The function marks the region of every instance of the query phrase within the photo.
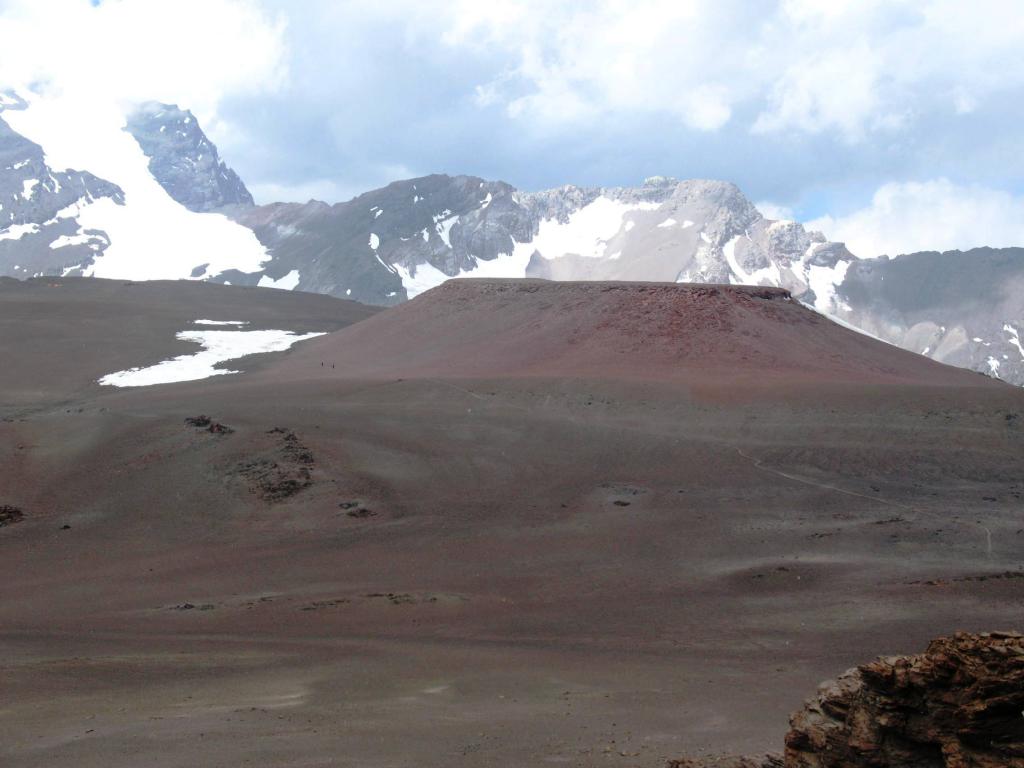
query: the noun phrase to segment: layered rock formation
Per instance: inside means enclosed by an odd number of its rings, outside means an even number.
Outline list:
[[[961,634],[933,641],[922,655],[882,658],[857,668],[828,683],[791,720],[791,728],[786,737],[785,768],[1001,768],[1024,767],[1024,636],[1015,633]]]
[[[1024,634],[995,632],[980,634],[961,633],[933,641],[923,654],[880,658],[821,685],[816,695],[791,717],[784,756],[681,759],[670,761],[667,768],[1024,768]]]

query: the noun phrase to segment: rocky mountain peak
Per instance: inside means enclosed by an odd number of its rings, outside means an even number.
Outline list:
[[[1024,382],[1020,286],[1024,285],[1024,249],[976,249],[968,253],[920,253],[889,259],[858,259],[843,246],[795,222],[766,219],[735,185],[728,181],[651,176],[635,186],[610,187],[567,185],[531,193],[473,176],[439,174],[397,181],[343,203],[280,203],[256,207],[241,179],[226,165],[192,113],[172,104],[145,103],[129,116],[121,141],[136,141],[143,153],[131,153],[139,168],[106,170],[109,182],[83,170],[51,169],[19,111],[34,108],[15,92],[0,92],[0,144],[0,276],[80,274],[147,279],[177,277],[321,292],[377,305],[398,304],[455,277],[532,277],[550,279],[750,284],[785,288],[798,300],[867,333],[947,363],[967,367],[1017,383]],[[151,186],[154,179],[169,195],[136,194],[129,185],[141,178]],[[235,219],[193,215],[216,210]]]
[[[136,139],[148,158],[151,173],[173,199],[195,212],[205,212],[231,205],[250,206],[254,204],[253,198],[237,174],[220,159],[216,146],[209,140],[190,111],[181,109],[176,105],[149,102],[140,106],[129,116],[125,129]]]

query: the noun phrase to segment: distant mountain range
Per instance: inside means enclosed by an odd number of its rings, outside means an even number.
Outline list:
[[[11,93],[0,95],[0,274],[20,278],[50,275],[90,275],[131,279],[181,278],[312,291],[379,305],[396,305],[455,276],[753,284],[782,287],[813,308],[900,347],[1024,385],[1024,248],[984,249],[863,259],[796,222],[767,220],[732,183],[652,177],[636,188],[585,188],[570,185],[540,192],[522,192],[505,183],[466,176],[435,175],[396,182],[342,203],[278,203],[257,206],[239,176],[224,163],[192,114],[173,105],[145,104],[129,117],[121,132],[74,170],[50,165],[47,148],[31,140],[39,127],[34,105]]]

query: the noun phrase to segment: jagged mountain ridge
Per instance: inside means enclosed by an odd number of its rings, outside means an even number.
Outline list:
[[[685,181],[656,177],[635,188],[585,188],[572,186],[526,194],[503,182],[472,177],[437,175],[397,182],[335,206],[317,202],[256,206],[237,174],[226,166],[192,114],[175,106],[153,102],[139,107],[124,125],[147,158],[148,171],[171,198],[192,212],[224,212],[254,232],[267,252],[254,264],[252,252],[232,266],[230,257],[216,269],[198,257],[171,276],[300,289],[343,296],[378,305],[398,303],[455,276],[719,282],[758,282],[763,276],[801,296],[809,292],[808,263],[821,252],[830,255],[829,266],[846,253],[839,244],[828,244],[820,233],[806,233],[798,223],[768,223],[733,184],[713,181]],[[94,264],[110,244],[110,236],[99,229],[103,237],[92,242],[91,252],[76,260],[42,258],[20,275],[7,268],[13,276],[62,273],[95,274]]]
[[[207,137],[190,111],[181,109],[176,105],[150,102],[142,105],[129,116],[125,129],[136,139],[149,160],[149,170],[172,198],[194,212],[215,211],[227,205],[254,205],[252,196],[238,175],[222,161],[216,147]]]
[[[761,278],[815,301],[816,270],[833,270],[841,261],[854,259],[841,244],[828,243],[822,234],[806,232],[797,222],[769,222],[730,182],[653,178],[638,187],[610,188],[566,187],[524,194],[504,182],[490,182],[475,177],[434,175],[391,184],[342,204],[277,204],[234,211],[236,219],[253,229],[272,255],[266,273],[275,280],[287,278],[301,289],[347,296],[369,303],[394,304],[457,276],[732,283],[759,282]],[[231,273],[214,279],[255,282],[262,276]],[[323,259],[330,249],[345,258]]]
[[[35,275],[78,274],[138,279],[187,278],[319,292],[384,306],[400,303],[455,276],[755,284],[783,287],[804,303],[880,338],[935,359],[1024,384],[1024,352],[1018,332],[1024,325],[1024,249],[988,249],[859,260],[844,247],[795,222],[767,220],[733,183],[653,177],[636,187],[566,187],[525,193],[505,183],[468,176],[435,175],[399,181],[335,205],[319,202],[255,205],[243,182],[224,162],[192,114],[173,105],[149,103],[128,117],[121,132],[132,139],[153,191],[166,196],[143,224],[126,228],[134,219],[125,202],[137,203],[140,195],[85,170],[50,168],[43,148],[0,119],[0,274],[22,278]],[[31,104],[10,93],[0,95],[0,110],[23,111]]]

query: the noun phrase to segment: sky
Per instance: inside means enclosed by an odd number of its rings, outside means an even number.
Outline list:
[[[1024,245],[1024,14],[1018,0],[481,0],[377,0],[0,0],[0,86],[75,91],[124,108],[151,98],[190,108],[259,201],[343,200],[391,181],[430,173],[471,174],[532,190],[568,184],[604,186],[634,185],[651,175],[730,180],[772,217],[796,218],[847,244],[859,256],[959,247]]]

